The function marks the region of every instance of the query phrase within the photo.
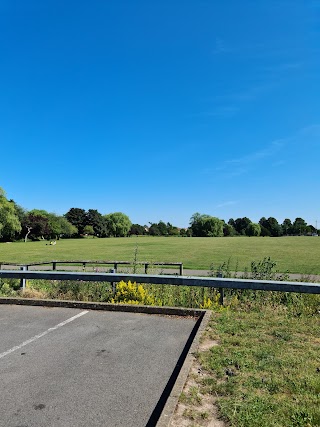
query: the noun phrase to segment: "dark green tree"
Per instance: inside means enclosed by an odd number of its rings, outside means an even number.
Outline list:
[[[149,228],[149,235],[154,236],[160,236],[161,234],[160,230],[159,229],[158,224],[154,223],[151,223],[150,227]]]
[[[84,232],[84,228],[87,224],[87,215],[85,210],[80,208],[72,208],[64,215],[69,222],[77,228],[79,236],[83,234]]]
[[[234,227],[238,234],[240,235],[244,235],[246,234],[246,230],[251,221],[249,218],[245,217],[241,218],[237,218],[234,223]]]
[[[271,237],[271,233],[270,232],[267,228],[262,225],[259,224],[261,228],[261,231],[260,236],[265,237]]]
[[[293,223],[293,234],[296,235],[302,235],[306,233],[307,228],[307,224],[305,220],[299,217],[297,217]]]
[[[168,235],[168,231],[167,226],[161,219],[158,224],[158,228],[160,232],[160,235],[164,236]]]
[[[283,222],[281,226],[282,228],[282,232],[284,235],[288,235],[293,234],[293,230],[292,223],[290,219],[286,218]]]
[[[43,215],[38,215],[31,212],[26,215],[23,225],[23,229],[25,234],[25,242],[29,236],[33,240],[37,240],[47,238],[51,234],[50,232],[49,221],[47,217]]]
[[[312,225],[307,225],[306,230],[307,234],[312,235],[317,234],[317,232],[316,228]]]
[[[130,235],[142,235],[146,234],[145,227],[138,224],[132,224],[132,225],[129,232]]]
[[[269,217],[267,221],[268,227],[267,227],[269,230],[271,234],[271,236],[276,237],[278,237],[282,235],[282,229],[278,222],[275,218],[271,217]]]
[[[235,230],[235,224],[236,226],[235,221],[233,218],[230,218],[228,222],[229,226],[230,224]]]
[[[105,218],[98,211],[93,209],[89,209],[87,213],[86,220],[86,225],[89,225],[93,227],[94,232],[93,234],[100,237],[105,237],[107,234],[107,223]]]
[[[272,217],[270,217],[267,219],[264,217],[262,217],[259,222],[260,225],[269,231],[271,237],[278,237],[282,235],[282,227],[281,227],[276,219]],[[264,231],[262,234],[265,235]]]

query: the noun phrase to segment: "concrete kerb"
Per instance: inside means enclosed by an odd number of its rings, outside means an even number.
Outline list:
[[[0,304],[23,305],[53,307],[58,307],[75,308],[91,310],[100,310],[122,312],[127,312],[147,314],[153,314],[173,316],[188,316],[198,318],[204,314],[205,310],[172,307],[150,306],[119,304],[104,303],[102,302],[88,302],[64,300],[33,299],[29,298],[20,298],[0,297]]]
[[[155,427],[170,427],[173,416],[181,394],[188,377],[195,355],[198,350],[201,336],[202,336],[207,326],[212,314],[212,312],[208,310],[203,310],[202,316],[198,319],[199,323],[197,331],[187,355],[184,361],[180,371],[170,394],[162,411],[159,419]]]

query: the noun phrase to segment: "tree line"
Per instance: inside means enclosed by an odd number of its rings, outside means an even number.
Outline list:
[[[308,225],[306,221],[302,218],[298,217],[292,222],[288,217],[281,224],[273,217],[266,218],[262,217],[258,223],[253,223],[250,219],[246,217],[234,219],[232,218],[227,222],[216,217],[204,214],[196,213],[191,216],[190,224],[191,234],[198,237],[247,236],[262,236],[277,237],[291,235],[295,236],[302,235],[318,235],[318,230],[312,225]]]
[[[99,237],[123,237],[133,235],[206,237],[259,236],[266,236],[277,237],[285,235],[317,235],[318,231],[314,226],[308,225],[304,219],[296,218],[293,222],[289,219],[285,219],[281,224],[273,217],[266,218],[262,217],[258,223],[254,223],[247,217],[231,219],[227,222],[216,217],[198,213],[192,214],[189,228],[179,228],[168,222],[149,223],[148,225],[132,224],[129,217],[120,211],[103,215],[95,209],[85,210],[81,208],[72,208],[62,216],[42,210],[36,209],[28,211],[23,208],[14,201],[7,199],[4,191],[0,186],[0,240],[5,241],[26,240],[53,239],[88,236]]]

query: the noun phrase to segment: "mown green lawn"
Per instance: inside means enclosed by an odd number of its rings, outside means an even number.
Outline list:
[[[216,238],[144,237],[92,239],[71,239],[61,240],[54,246],[48,245],[46,241],[30,242],[0,243],[0,262],[9,262],[24,263],[57,260],[133,260],[136,246],[138,261],[161,262],[183,262],[184,268],[193,269],[209,269],[213,262],[215,267],[231,258],[231,270],[243,271],[246,267],[250,267],[251,261],[269,257],[277,263],[277,269],[282,272],[287,270],[291,273],[312,274],[320,274],[320,238],[314,237],[305,237],[257,238],[252,237]]]
[[[180,401],[186,405],[184,417],[190,419],[190,423],[185,425],[207,426],[211,418],[211,413],[205,401],[212,398],[219,409],[218,415],[231,427],[320,427],[320,369],[319,342],[320,319],[319,315],[310,316],[302,315],[298,317],[288,315],[284,307],[271,307],[267,305],[257,311],[247,310],[225,311],[221,313],[214,313],[206,333],[207,338],[211,338],[213,345],[209,349],[198,354],[198,359],[202,368],[202,374],[194,378],[194,386],[182,394]]]

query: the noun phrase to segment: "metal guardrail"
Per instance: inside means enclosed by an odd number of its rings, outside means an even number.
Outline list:
[[[179,267],[179,274],[183,276],[183,263],[179,262],[154,262],[140,261],[136,262],[126,261],[122,261],[98,260],[100,261],[92,260],[71,260],[67,261],[51,260],[53,261],[35,262],[27,264],[22,264],[6,262],[0,262],[0,271],[3,266],[8,266],[27,267],[27,269],[32,266],[51,265],[52,263],[52,270],[55,271],[58,264],[67,264],[71,265],[78,264],[82,265],[84,270],[89,264],[90,266],[97,265],[112,265],[116,273],[119,266],[124,265],[129,266],[140,265],[144,266],[145,274],[147,274],[149,267],[156,266],[160,266],[164,267],[168,266]]]
[[[230,278],[196,277],[165,275],[130,274],[118,273],[92,273],[70,272],[44,271],[27,271],[26,269],[21,271],[13,270],[0,270],[0,278],[7,278],[20,279],[21,288],[25,288],[25,280],[39,279],[48,280],[94,281],[115,283],[122,280],[127,281],[131,280],[139,283],[154,284],[163,284],[181,286],[189,286],[219,288],[222,295],[221,302],[223,302],[223,289],[244,289],[270,291],[289,292],[316,294],[320,294],[320,284],[316,283],[293,282],[283,281],[258,280]]]

